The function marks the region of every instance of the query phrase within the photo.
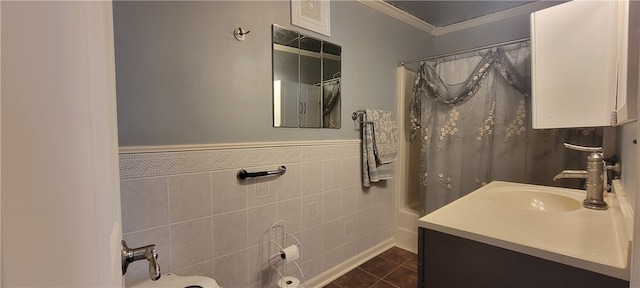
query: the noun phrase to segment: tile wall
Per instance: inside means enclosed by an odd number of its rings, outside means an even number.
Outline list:
[[[120,154],[122,216],[124,237],[130,248],[156,243],[163,274],[171,272],[180,275],[202,275],[212,277],[223,287],[268,287],[275,278],[267,263],[269,248],[263,243],[268,239],[265,233],[274,222],[285,219],[287,230],[302,242],[299,263],[307,280],[376,245],[393,237],[394,194],[392,181],[367,189],[361,187],[359,141],[334,143],[280,145],[276,147],[238,148],[176,152]],[[287,167],[285,175],[243,180],[236,179],[236,172],[242,167],[250,171],[275,170],[280,164]],[[130,265],[125,281],[127,288],[148,278],[147,261],[138,261]],[[300,277],[289,264],[287,274]]]

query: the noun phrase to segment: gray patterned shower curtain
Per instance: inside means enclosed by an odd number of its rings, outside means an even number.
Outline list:
[[[528,41],[519,43],[422,62],[416,76],[410,108],[411,138],[421,141],[420,198],[422,215],[427,214],[494,180],[579,188],[584,184],[574,179],[552,182],[553,176],[565,169],[584,169],[587,154],[566,149],[561,145],[566,142],[587,146],[600,146],[602,142],[602,130],[593,128],[532,130],[530,116],[530,46]]]

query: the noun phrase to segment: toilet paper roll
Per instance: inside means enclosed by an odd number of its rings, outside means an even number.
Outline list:
[[[278,281],[278,286],[282,288],[300,288],[300,281],[298,278],[290,276],[285,276],[287,277],[284,277]]]
[[[292,245],[287,247],[286,247],[282,250],[280,255],[282,259],[286,260],[286,262],[291,262],[296,260],[299,259],[299,250],[297,246],[298,245]]]

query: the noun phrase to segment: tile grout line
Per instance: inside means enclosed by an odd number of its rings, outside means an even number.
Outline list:
[[[389,281],[383,280],[386,279],[384,278],[388,276],[397,270],[398,270],[398,268],[402,266],[398,265],[396,267],[379,279],[382,281],[384,281],[388,283],[392,284],[392,285],[397,287],[398,286],[394,284],[396,283],[392,283]],[[392,263],[396,264],[395,262]],[[388,259],[387,261],[389,261]]]
[[[359,266],[354,269],[358,269],[363,272],[380,280],[381,280],[383,279],[379,277],[375,275],[374,275],[371,273],[361,268],[360,267],[360,266]]]
[[[385,260],[385,261],[389,261],[395,265],[396,265],[393,269],[382,277],[379,277],[361,268],[359,266],[354,269],[358,269],[361,271],[366,273],[371,276],[378,279],[371,287],[381,281],[384,281],[384,278],[385,277],[389,275],[393,272],[397,270],[400,266],[400,265],[392,261],[386,259],[378,255],[378,256],[375,257],[379,257]],[[386,282],[392,284],[394,284],[387,281],[384,282]]]
[[[384,278],[388,276],[397,270],[401,267],[408,270],[412,272],[417,272],[405,266],[402,266],[409,262],[413,260],[415,253],[410,252],[412,254],[408,259],[404,260],[399,263],[390,259],[380,256],[385,252],[382,252],[376,256],[395,265],[395,266],[390,272],[386,274],[382,277],[379,277],[361,268],[362,265],[355,267],[352,271],[357,269],[378,280],[373,284],[369,288],[373,287],[380,282],[384,282],[393,286],[397,288],[402,288],[397,285],[397,283],[392,283]],[[339,288],[344,288],[341,286],[332,281],[331,283]]]
[[[378,280],[377,282],[370,286],[370,287],[374,287],[377,284],[381,282],[384,282],[390,284],[395,287],[399,287],[396,284],[386,280],[383,278],[385,277],[392,273],[392,272],[396,270],[401,266],[399,266],[397,267],[383,277]]]

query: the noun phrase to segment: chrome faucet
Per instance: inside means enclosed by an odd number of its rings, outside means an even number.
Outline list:
[[[122,252],[122,274],[125,275],[129,264],[135,261],[145,259],[149,262],[149,273],[151,280],[155,281],[159,279],[161,275],[160,268],[159,264],[157,260],[158,255],[155,248],[155,245],[153,244],[142,247],[130,249],[126,243],[123,239],[121,242],[123,247]]]
[[[606,210],[608,207],[607,203],[603,200],[604,194],[605,178],[605,164],[602,152],[602,147],[585,147],[564,143],[565,147],[570,149],[587,152],[591,152],[587,158],[587,170],[564,170],[553,178],[554,181],[563,178],[575,178],[586,179],[586,187],[587,195],[583,203],[584,208],[599,210]]]

